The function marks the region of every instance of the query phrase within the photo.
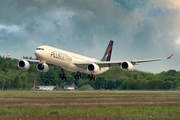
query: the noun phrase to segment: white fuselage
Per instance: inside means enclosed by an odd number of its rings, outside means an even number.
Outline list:
[[[80,72],[89,74],[91,73],[96,74],[94,75],[100,74],[108,70],[110,68],[108,67],[103,67],[99,69],[99,70],[95,72],[89,71],[87,70],[87,66],[86,68],[82,68],[75,65],[74,63],[83,62],[89,62],[89,64],[100,61],[93,58],[91,58],[77,54],[70,52],[55,48],[54,48],[50,46],[40,46],[37,48],[43,48],[43,50],[37,50],[35,51],[35,55],[39,60],[44,61],[48,64],[61,67],[62,68],[68,71],[76,72]]]

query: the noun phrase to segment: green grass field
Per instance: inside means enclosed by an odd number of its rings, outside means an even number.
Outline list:
[[[108,119],[133,120],[142,120],[146,119],[161,120],[175,120],[180,119],[180,92],[170,91],[163,92],[161,91],[152,92],[142,91],[94,91],[90,92],[66,91],[59,92],[59,91],[50,92],[36,91],[35,92],[29,91],[0,91],[0,120],[22,120],[26,119],[31,120],[37,120],[41,119],[45,120],[54,119],[52,120],[67,119],[75,120],[90,119],[97,119],[95,120],[103,119],[110,120]]]

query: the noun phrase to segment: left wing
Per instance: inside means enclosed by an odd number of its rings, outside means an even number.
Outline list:
[[[96,61],[94,62],[80,62],[74,63],[76,66],[86,69],[89,64],[94,63],[98,65],[100,67],[120,67],[123,62],[126,62],[124,61]],[[137,60],[127,61],[129,62],[133,65],[138,65],[136,64],[146,62],[159,61],[169,59],[174,55],[172,53],[169,57],[165,58],[156,59],[142,60]]]
[[[10,56],[9,52],[7,52],[7,58],[19,60],[26,60],[30,63],[39,63],[41,61],[39,60],[35,60],[29,59],[25,59],[13,57]]]

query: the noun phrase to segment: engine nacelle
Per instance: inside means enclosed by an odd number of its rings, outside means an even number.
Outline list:
[[[26,60],[20,60],[18,63],[18,67],[22,69],[29,69],[30,67],[30,63]]]
[[[126,70],[124,71],[129,71],[133,69],[133,67],[132,63],[131,63],[127,61],[128,62],[123,62],[121,65],[121,69]]]
[[[96,64],[90,64],[87,66],[87,70],[91,72],[94,72],[99,71],[99,66]]]
[[[37,70],[41,72],[47,72],[49,70],[49,66],[45,63],[38,63],[37,66]]]

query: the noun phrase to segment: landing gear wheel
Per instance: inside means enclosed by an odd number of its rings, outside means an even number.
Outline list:
[[[78,79],[78,76],[76,75],[73,77],[76,79]]]
[[[59,74],[60,79],[62,76],[62,74]]]
[[[64,79],[67,80],[67,76],[65,76]]]
[[[88,78],[92,77],[90,76],[92,75],[88,74]]]
[[[94,80],[95,82],[96,78],[93,74],[88,74],[88,78],[91,80],[89,81]]]
[[[79,71],[78,73],[77,71],[77,74],[73,77],[76,79],[80,79],[82,76]]]
[[[76,79],[76,75],[75,74],[74,79]]]
[[[67,80],[67,76],[64,74],[59,74],[59,78],[60,76],[61,80],[65,80],[63,79]]]

